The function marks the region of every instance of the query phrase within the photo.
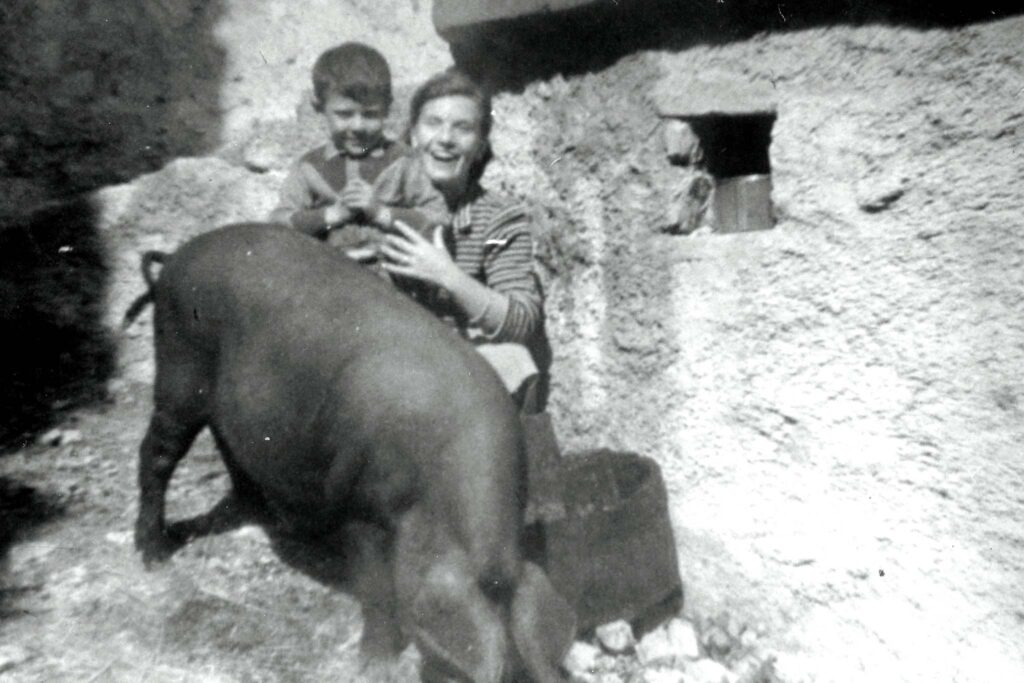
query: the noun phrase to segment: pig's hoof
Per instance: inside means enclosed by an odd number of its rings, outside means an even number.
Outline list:
[[[381,683],[395,680],[395,672],[396,664],[394,659],[380,659],[367,656],[361,652],[359,664],[359,679],[368,683]]]
[[[378,622],[372,619],[368,619],[364,622],[363,633],[359,644],[360,657],[363,662],[392,660],[398,657],[408,644],[397,625],[389,622]]]
[[[144,536],[137,534],[135,541],[136,549],[141,553],[144,566],[147,570],[152,569],[157,565],[166,561],[184,544],[184,539],[165,531],[152,534],[148,534]]]

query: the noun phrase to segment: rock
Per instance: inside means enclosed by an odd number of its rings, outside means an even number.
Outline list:
[[[255,541],[263,541],[266,539],[266,535],[262,528],[254,524],[248,524],[232,532],[232,536],[237,539]]]
[[[75,429],[69,429],[53,428],[42,435],[36,440],[39,444],[52,447],[74,443],[82,441],[82,435],[80,431]]]
[[[689,683],[689,681],[683,673],[684,672],[674,669],[651,669],[643,672],[641,680],[645,683]]]
[[[598,657],[601,653],[600,649],[590,644],[580,641],[575,641],[563,661],[563,667],[571,674],[575,676],[592,673],[595,670]]]
[[[643,665],[659,664],[672,664],[685,658],[698,658],[700,653],[696,635],[693,625],[689,622],[679,618],[675,618],[663,626],[656,629],[645,636],[636,647],[638,657]]]
[[[104,536],[107,541],[116,545],[128,545],[132,540],[132,532],[128,531],[118,531],[116,532],[109,532]]]
[[[732,649],[733,643],[728,633],[721,627],[712,622],[704,631],[701,639],[705,649],[711,656],[718,658],[724,658]]]
[[[732,615],[728,612],[724,612],[719,615],[718,623],[732,641],[739,641],[741,635],[744,629],[743,625]]]
[[[702,226],[708,226],[709,212],[713,188],[713,180],[701,171],[695,171],[671,188],[666,206],[663,233],[689,235]]]
[[[684,657],[691,659],[698,659],[700,656],[700,648],[696,629],[693,623],[687,620],[677,618],[671,620],[667,626],[669,640],[673,649]]]
[[[628,622],[621,620],[598,626],[595,632],[598,640],[606,651],[616,654],[621,654],[630,651],[636,644],[635,638],[631,627]]]
[[[670,646],[666,627],[662,626],[650,632],[642,638],[636,647],[637,655],[641,663],[645,665],[650,665],[657,662],[670,661],[676,657]]]
[[[37,441],[40,445],[51,446],[55,446],[59,445],[60,439],[62,433],[60,429],[55,428],[46,432],[39,437],[38,437]]]
[[[619,668],[619,662],[622,660],[621,657],[605,653],[603,653],[596,658],[594,665],[594,671],[599,673],[608,672],[616,672]]]
[[[743,648],[750,649],[755,645],[758,639],[757,633],[753,629],[749,628],[744,630],[740,636],[740,644]]]
[[[644,665],[659,663],[666,663],[670,664],[683,659],[696,659],[700,657],[700,648],[695,627],[690,621],[678,618],[674,618],[664,625],[646,635],[636,647],[638,657]]]
[[[733,671],[737,678],[737,683],[769,683],[776,680],[774,675],[775,669],[775,658],[771,656],[748,655],[733,667]]]
[[[894,174],[883,174],[865,177],[859,180],[856,186],[856,200],[859,208],[868,213],[876,213],[887,209],[906,193],[907,178]]]
[[[107,392],[111,395],[117,395],[127,390],[128,386],[127,382],[121,378],[113,378],[107,381]]]
[[[243,164],[249,170],[257,173],[261,173],[282,168],[287,162],[290,154],[284,150],[281,144],[276,141],[257,139],[246,147],[243,157]]]
[[[711,659],[706,658],[698,660],[687,665],[686,670],[686,679],[687,683],[737,683],[738,677],[721,664]]]
[[[0,647],[0,673],[5,673],[26,662],[32,658],[32,654],[24,647],[17,645],[4,645]]]
[[[702,158],[702,151],[699,139],[688,122],[676,119],[668,119],[662,123],[662,136],[666,155],[670,163],[678,165],[687,165],[691,163],[698,163]]]

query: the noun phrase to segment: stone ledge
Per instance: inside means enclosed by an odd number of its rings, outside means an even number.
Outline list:
[[[599,3],[605,0],[434,0],[433,19],[436,30],[443,38],[450,39],[455,32],[471,27],[498,21],[548,14]]]
[[[667,79],[656,87],[653,97],[657,112],[660,116],[668,118],[683,118],[716,115],[754,115],[775,113],[777,100],[774,89],[769,84],[731,80],[684,80]]]

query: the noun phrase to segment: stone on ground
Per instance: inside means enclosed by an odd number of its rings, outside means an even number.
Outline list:
[[[637,644],[630,624],[622,619],[597,627],[595,633],[598,640],[605,650],[614,654],[621,654],[629,651]]]
[[[600,649],[588,643],[577,641],[572,645],[563,662],[563,667],[572,675],[577,676],[581,674],[590,673],[594,671],[598,656],[601,654]]]

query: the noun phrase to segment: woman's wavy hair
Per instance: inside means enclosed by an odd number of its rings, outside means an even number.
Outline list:
[[[435,99],[450,96],[466,96],[476,103],[480,116],[481,135],[483,144],[481,156],[474,164],[469,173],[470,183],[476,183],[493,157],[490,141],[490,137],[493,121],[490,95],[466,74],[455,68],[450,68],[431,77],[416,90],[411,98],[409,120],[403,139],[411,146],[412,130],[416,125],[426,103]]]

